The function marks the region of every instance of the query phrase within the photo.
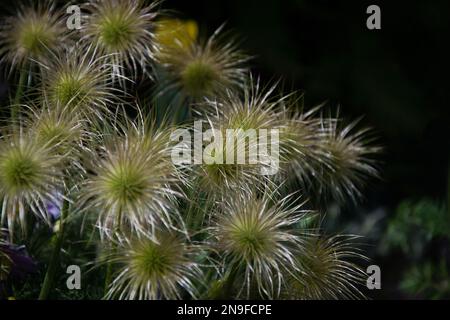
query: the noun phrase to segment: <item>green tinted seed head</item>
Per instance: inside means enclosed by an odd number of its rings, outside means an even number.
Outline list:
[[[116,264],[118,268],[116,276],[106,297],[124,299],[180,299],[186,294],[195,298],[196,292],[193,282],[201,277],[201,271],[195,260],[195,255],[201,252],[199,248],[187,242],[184,238],[167,231],[160,231],[152,238],[144,237],[123,240],[117,248],[117,252],[107,257],[106,261]]]
[[[68,30],[65,25],[65,21],[59,13],[56,13],[52,5],[47,2],[45,5],[39,4],[29,7],[21,7],[15,17],[8,17],[0,26],[0,56],[2,56],[2,60],[10,64],[12,68],[23,66],[25,63],[36,62],[42,63],[48,61],[52,53],[61,51],[62,49],[70,44],[68,34]]]

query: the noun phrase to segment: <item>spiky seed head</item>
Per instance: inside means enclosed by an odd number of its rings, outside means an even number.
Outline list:
[[[208,100],[202,104],[203,112],[211,129],[221,133],[221,137],[214,137],[214,140],[221,138],[223,143],[222,148],[213,148],[212,151],[216,153],[212,157],[218,159],[223,159],[222,163],[215,162],[211,164],[204,163],[198,168],[197,172],[202,188],[210,194],[238,191],[248,191],[255,187],[261,187],[270,182],[270,175],[265,174],[266,170],[273,169],[277,162],[265,159],[280,156],[274,149],[279,149],[277,135],[272,135],[272,130],[278,133],[279,125],[278,114],[274,107],[278,104],[278,100],[273,101],[269,98],[275,87],[270,88],[266,91],[259,88],[259,82],[249,87],[245,87],[243,94],[230,92],[219,99]],[[238,160],[238,156],[244,157],[245,159]],[[263,134],[266,140],[262,139]],[[231,140],[232,144],[228,144]]]
[[[40,143],[33,137],[28,134],[22,134],[15,132],[10,136],[5,136],[0,142],[0,198],[3,202],[2,211],[2,221],[6,220],[11,234],[17,221],[24,230],[25,226],[26,216],[30,211],[43,220],[48,222],[49,218],[46,212],[45,207],[46,202],[54,200],[54,191],[63,188],[62,173],[61,168],[63,163],[62,158],[53,152],[51,146]]]
[[[245,64],[250,58],[238,50],[235,41],[220,38],[221,27],[205,42],[197,41],[188,46],[186,45],[186,41],[176,41],[174,46],[162,46],[158,59],[168,72],[169,75],[167,81],[164,85],[164,90],[175,89],[183,93],[188,98],[199,101],[204,97],[212,97],[224,94],[226,91],[242,87],[244,82],[247,71]]]
[[[174,224],[177,217],[174,201],[176,197],[181,195],[178,189],[178,185],[182,179],[177,167],[172,163],[171,158],[169,141],[169,130],[145,127],[129,127],[123,134],[117,133],[106,142],[104,150],[98,155],[94,155],[91,171],[93,172],[84,189],[83,201],[88,209],[92,208],[99,212],[98,224],[101,231],[107,235],[118,230],[132,230],[144,233],[148,233],[149,228],[161,223],[170,229]]]
[[[368,259],[362,254],[353,241],[358,237],[352,236],[339,235],[330,237],[311,238],[305,247],[305,249],[298,257],[299,264],[302,272],[297,278],[291,278],[285,293],[286,297],[290,299],[356,299],[364,298],[364,294],[357,287],[363,284],[368,275],[359,267],[357,263]]]
[[[2,60],[8,62],[12,68],[23,66],[27,61],[47,61],[51,52],[58,51],[68,45],[68,30],[65,25],[62,15],[55,12],[53,3],[48,1],[40,1],[39,4],[31,7],[25,7],[21,6],[16,16],[7,18],[2,24],[0,28],[0,53]]]
[[[196,297],[196,290],[194,282],[201,278],[201,271],[194,257],[200,253],[198,248],[186,241],[185,237],[166,231],[159,231],[152,237],[144,236],[124,239],[111,256],[107,256],[106,261],[114,264],[118,267],[116,275],[107,294],[107,298],[150,300],[159,299],[180,299],[187,296]]]
[[[160,1],[153,2],[150,6],[144,6],[144,1],[138,0],[91,0],[86,7],[88,13],[86,26],[81,29],[84,33],[83,40],[99,49],[100,53],[108,55],[113,65],[117,66],[114,70],[114,75],[123,76],[123,72],[122,68],[126,67],[132,71],[136,71],[138,66],[144,67],[147,62],[153,60],[157,47],[154,40],[156,24],[155,20],[158,15],[156,8]]]
[[[370,129],[355,129],[359,121],[355,121],[346,126],[342,127],[340,119],[327,118],[329,119],[322,119],[322,137],[318,143],[321,151],[325,156],[324,158],[320,184],[321,192],[326,195],[330,195],[336,200],[341,202],[347,199],[355,201],[362,197],[361,188],[365,186],[367,179],[371,177],[378,177],[378,172],[374,158],[381,150],[381,148],[373,144],[374,139]]]
[[[295,261],[295,257],[302,249],[306,230],[298,229],[298,223],[307,216],[307,211],[300,210],[300,205],[292,205],[291,195],[277,202],[269,194],[265,194],[261,199],[254,195],[249,198],[245,195],[231,199],[225,204],[224,209],[214,215],[216,221],[212,230],[218,249],[223,255],[226,268],[233,269],[241,276],[243,285],[240,290],[246,289],[248,298],[251,289],[256,287],[259,294],[263,297],[272,298],[278,296],[284,283],[285,276],[298,270]]]
[[[92,121],[103,120],[108,113],[113,112],[108,109],[108,105],[119,101],[122,91],[113,87],[111,81],[112,65],[108,62],[108,58],[104,56],[99,57],[89,49],[83,48],[78,46],[70,50],[67,50],[54,57],[54,59],[42,65],[42,79],[44,91],[42,95],[47,103],[64,107],[68,113],[79,113],[85,118],[91,119]]]
[[[215,83],[219,78],[219,73],[214,67],[207,62],[196,60],[198,61],[193,61],[185,67],[181,74],[181,79],[183,87],[190,96],[196,97],[200,97],[214,91],[214,87]]]
[[[318,142],[323,134],[320,126],[321,120],[314,115],[320,110],[320,106],[307,111],[298,105],[299,97],[294,94],[283,102],[281,112],[278,113],[280,117],[279,121],[280,135],[280,152],[282,160],[281,165],[281,169],[277,177],[281,181],[292,181],[295,179],[300,182],[303,191],[309,190],[311,182],[317,179],[320,173],[320,168],[323,164],[325,156],[318,146]]]
[[[75,157],[79,156],[74,154],[76,149],[80,149],[83,142],[87,135],[85,128],[85,122],[79,114],[75,112],[67,105],[51,105],[45,102],[41,107],[32,106],[28,106],[28,110],[26,120],[26,126],[37,141],[41,144],[46,144],[52,148],[52,151],[61,156],[68,156],[71,161],[75,161]]]

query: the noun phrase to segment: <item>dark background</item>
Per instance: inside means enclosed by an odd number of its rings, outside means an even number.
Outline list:
[[[449,37],[450,1],[378,1],[260,0],[165,0],[164,7],[178,10],[186,18],[196,19],[200,26],[200,32],[210,34],[225,21],[243,40],[241,46],[249,53],[256,56],[253,62],[253,72],[268,80],[283,78],[288,87],[305,91],[306,105],[313,106],[328,100],[328,106],[336,108],[339,104],[343,116],[351,118],[364,116],[363,123],[376,129],[385,148],[382,169],[384,181],[372,186],[373,195],[367,194],[369,200],[392,206],[405,197],[444,197],[446,192],[450,133],[449,119],[446,113],[449,106]],[[381,7],[382,30],[368,30],[366,26],[366,9],[372,3]]]

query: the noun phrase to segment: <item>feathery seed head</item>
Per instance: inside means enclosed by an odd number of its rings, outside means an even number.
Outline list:
[[[343,128],[339,126],[340,119],[322,119],[321,123],[323,135],[319,142],[319,147],[321,151],[325,156],[323,171],[321,177],[321,188],[324,193],[330,195],[337,201],[342,201],[349,199],[355,201],[362,196],[361,189],[365,185],[367,178],[378,176],[378,171],[376,167],[376,163],[373,157],[381,151],[380,147],[372,145],[373,139],[369,129],[355,130],[358,120],[351,123]]]
[[[364,296],[357,287],[365,282],[367,275],[356,263],[356,261],[367,260],[354,245],[355,236],[347,236],[339,235],[331,237],[312,238],[308,243],[304,252],[297,257],[302,271],[301,275],[296,278],[291,278],[285,294],[288,298],[301,299],[351,299],[364,298]]]
[[[89,118],[94,120],[103,119],[105,114],[109,114],[108,105],[117,100],[116,96],[123,92],[118,89],[113,88],[111,84],[111,73],[113,67],[109,64],[106,56],[97,57],[90,50],[86,50],[80,47],[74,49],[63,53],[54,57],[52,61],[42,65],[43,72],[42,79],[44,89],[43,94],[44,98],[51,104],[65,107],[67,112],[74,113],[81,113],[84,117]]]
[[[155,34],[156,42],[161,47],[161,51],[170,50],[171,48],[179,46],[183,48],[188,48],[196,41],[198,34],[198,26],[196,22],[192,20],[183,21],[178,19],[170,18],[166,18],[158,21],[156,30]]]
[[[173,226],[176,213],[174,202],[175,198],[180,195],[178,187],[182,177],[171,160],[169,140],[169,130],[157,130],[146,127],[132,127],[125,130],[124,134],[111,137],[101,154],[95,157],[92,166],[93,174],[87,183],[83,198],[88,208],[96,208],[99,212],[98,225],[106,234],[110,231],[131,229],[135,231],[148,233],[148,228],[153,226],[157,223],[162,223],[169,228]]]
[[[118,265],[117,274],[110,287],[107,297],[110,298],[146,300],[151,299],[180,299],[187,294],[191,297],[195,297],[195,287],[193,282],[201,277],[201,271],[195,260],[195,255],[199,253],[198,248],[190,244],[181,236],[176,235],[172,232],[160,230],[152,237],[143,236],[134,238],[130,240],[126,239],[116,248],[117,252],[106,259]]]
[[[5,136],[0,142],[0,198],[3,202],[2,212],[1,216],[3,221],[7,220],[8,226],[11,233],[16,222],[19,222],[22,228],[25,228],[26,214],[28,210],[46,222],[49,218],[45,210],[45,203],[54,199],[53,191],[63,187],[61,168],[63,162],[61,157],[52,152],[52,148],[47,144],[38,143],[35,139],[28,134],[19,135],[17,132],[10,136]]]
[[[37,107],[29,107],[28,117],[26,118],[27,126],[36,139],[41,144],[46,144],[51,146],[53,152],[55,152],[59,155],[64,156],[66,155],[71,156],[75,148],[79,147],[81,143],[85,138],[86,132],[84,129],[84,123],[79,114],[75,113],[67,106],[51,106],[47,103],[46,103],[38,109]]]
[[[211,128],[221,133],[221,137],[214,137],[214,141],[220,139],[224,142],[211,150],[216,153],[210,156],[223,162],[203,163],[197,171],[201,187],[211,194],[223,195],[225,192],[244,191],[249,192],[250,188],[261,187],[266,183],[270,183],[269,178],[265,173],[278,166],[279,146],[278,136],[272,134],[278,132],[279,126],[278,115],[275,109],[278,101],[271,101],[269,97],[274,88],[270,88],[267,92],[261,92],[258,84],[244,90],[243,96],[230,92],[222,98],[214,100],[206,100],[203,108]]]
[[[220,39],[221,26],[204,44],[198,41],[187,46],[185,41],[176,41],[174,45],[170,46],[162,46],[158,59],[168,72],[168,83],[164,86],[165,90],[174,89],[181,91],[188,98],[199,101],[204,97],[212,97],[223,94],[229,90],[242,87],[244,82],[247,70],[244,64],[250,59],[238,50],[236,44],[233,40]]]
[[[0,53],[2,60],[8,62],[12,68],[23,66],[27,61],[35,60],[41,62],[48,60],[50,52],[58,51],[67,45],[68,37],[68,31],[61,15],[56,13],[53,4],[45,0],[45,5],[39,4],[32,7],[21,7],[17,15],[6,19],[0,28]]]
[[[291,205],[292,195],[274,203],[270,194],[265,194],[261,199],[254,195],[248,198],[245,194],[229,200],[221,212],[215,213],[216,224],[213,228],[213,234],[219,250],[223,255],[226,267],[241,271],[244,277],[242,289],[247,288],[247,297],[251,287],[256,285],[261,296],[272,298],[278,295],[284,282],[285,274],[294,272],[298,269],[295,263],[295,255],[302,250],[304,240],[298,224],[306,216],[307,212],[300,209],[300,205]]]
[[[99,49],[100,53],[108,55],[112,64],[119,67],[114,69],[114,74],[122,78],[122,72],[121,67],[126,67],[135,72],[138,65],[142,67],[149,59],[153,60],[157,47],[154,40],[156,24],[155,20],[158,14],[155,10],[159,3],[159,0],[148,6],[144,6],[143,0],[93,0],[88,3],[86,10],[89,10],[88,21],[83,29],[84,35],[83,39],[88,43]]]
[[[314,118],[313,116],[319,108],[315,108],[306,112],[292,109],[297,107],[295,100],[294,103],[288,102],[288,106],[279,113],[280,117],[280,151],[283,160],[281,166],[278,177],[282,181],[297,178],[303,190],[308,190],[311,183],[314,179],[318,179],[323,160],[325,157],[318,146],[318,142],[323,134],[320,127],[320,119]]]

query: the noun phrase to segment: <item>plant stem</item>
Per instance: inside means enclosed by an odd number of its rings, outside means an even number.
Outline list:
[[[64,221],[67,215],[68,208],[69,204],[68,204],[67,200],[63,200],[62,211],[61,209],[60,225],[59,234],[57,234],[57,238],[52,253],[51,258],[39,296],[39,300],[46,300],[48,297],[50,292],[53,287],[54,280],[59,263],[60,259],[60,252],[62,247],[64,235]]]
[[[111,282],[112,276],[112,263],[110,262],[107,263],[107,268],[106,273],[104,287],[104,296],[106,296],[107,295],[109,286]],[[114,252],[115,250],[115,245],[113,244],[111,244],[111,251]]]
[[[107,267],[105,279],[104,290],[104,296],[106,296],[107,295],[109,286],[111,282],[113,268],[112,270],[112,265],[111,261],[107,261]],[[117,235],[120,231],[120,228],[122,216],[121,206],[119,212],[120,212],[116,218],[116,223],[115,232]],[[111,249],[111,254],[114,254],[117,249],[114,241],[111,241],[111,246],[110,251]]]
[[[11,109],[11,118],[13,123],[15,123],[18,119],[19,110],[19,106],[24,90],[26,80],[27,76],[26,68],[22,68],[20,72],[19,81],[14,100]]]
[[[229,273],[227,278],[226,279],[223,291],[224,298],[226,299],[230,299],[232,295],[232,292],[233,288],[238,272],[239,267],[236,265],[232,267],[231,268],[230,273]]]

